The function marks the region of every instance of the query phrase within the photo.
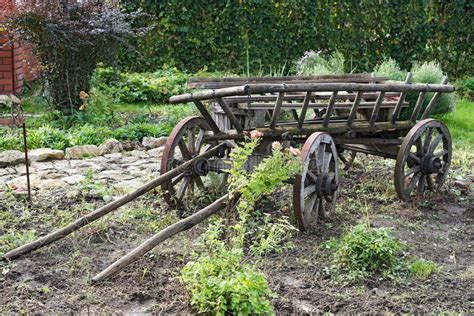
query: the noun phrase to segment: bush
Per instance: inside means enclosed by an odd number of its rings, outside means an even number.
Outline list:
[[[434,262],[421,259],[420,259],[413,262],[409,265],[409,269],[414,276],[419,279],[424,280],[428,279],[431,275],[436,273],[440,271],[440,267]]]
[[[53,1],[54,2],[44,2],[38,5],[23,5],[14,10],[10,10],[6,24],[7,30],[19,40],[32,43],[36,54],[40,60],[43,75],[47,81],[54,106],[65,114],[70,114],[81,105],[80,92],[89,90],[89,81],[98,62],[104,62],[110,64],[116,62],[119,49],[126,40],[137,33],[133,32],[129,20],[131,16],[106,3],[98,3],[88,2],[71,5]]]
[[[389,230],[384,228],[373,229],[365,225],[361,224],[356,226],[350,231],[341,236],[338,240],[331,240],[326,246],[333,250],[333,261],[336,269],[342,272],[348,273],[349,279],[356,280],[374,275],[379,273],[383,278],[390,277],[400,266],[401,244],[391,235]]]
[[[461,80],[457,81],[456,85],[457,87],[457,92],[460,97],[469,100],[473,101],[474,99],[474,77],[470,76],[472,77],[467,77]]]
[[[344,57],[341,53],[337,52],[327,56],[322,56],[321,52],[308,51],[310,52],[305,52],[304,56],[297,61],[296,68],[298,75],[312,76],[323,75],[340,74],[344,74]]]
[[[390,80],[403,81],[405,80],[406,76],[406,72],[402,71],[397,63],[394,59],[388,58],[383,62],[375,67],[374,72],[376,76],[380,76],[389,78]]]

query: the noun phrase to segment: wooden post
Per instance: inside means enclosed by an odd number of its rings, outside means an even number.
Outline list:
[[[396,105],[393,111],[393,113],[391,119],[391,123],[394,124],[397,120],[400,114],[407,92],[405,91],[403,92],[402,92]],[[410,84],[412,80],[412,73],[410,72],[408,72],[405,82],[405,84]]]
[[[277,99],[272,116],[270,126],[271,129],[273,129],[276,127],[277,121],[280,115],[281,107],[283,102],[284,96],[284,92],[280,92]]]
[[[370,123],[372,127],[378,116],[379,110],[383,100],[384,100],[385,92],[380,92],[375,105],[373,109],[372,114],[370,118]]]
[[[223,209],[228,201],[228,194],[222,197],[203,209],[186,218],[181,220],[174,224],[169,226],[144,242],[129,253],[116,261],[104,270],[92,278],[92,283],[98,283],[116,274],[121,271],[127,266],[151,250],[164,241],[177,234],[180,232],[187,230]]]
[[[426,97],[427,92],[420,92],[419,96],[417,100],[416,105],[412,113],[410,120],[414,123],[416,122],[417,118],[423,104]]]
[[[324,118],[323,125],[325,127],[327,127],[329,123],[330,117],[332,113],[334,105],[335,102],[337,97],[338,91],[333,91],[327,107],[327,110]]]
[[[202,102],[198,100],[195,100],[193,101],[196,106],[205,120],[207,121],[212,131],[216,134],[217,134],[221,131],[220,130],[216,123],[209,113],[205,107],[202,103]]]
[[[353,105],[350,112],[347,124],[350,126],[352,125],[358,110],[359,105],[362,98],[363,92],[364,91],[358,91],[353,103]]]
[[[205,152],[169,171],[132,192],[78,219],[70,225],[55,231],[32,242],[7,252],[4,257],[8,259],[13,259],[30,252],[45,246],[68,235],[84,226],[85,226],[122,206],[155,188],[165,182],[170,180],[191,167],[197,160],[211,157],[218,153],[221,147],[226,147],[224,143],[217,145]]]
[[[433,96],[426,108],[421,118],[421,119],[425,119],[427,118],[434,107],[440,94],[440,92],[436,92]],[[442,81],[442,85],[446,85],[448,81],[448,77],[444,76]]]
[[[219,104],[224,111],[231,122],[232,124],[238,132],[242,132],[244,129],[232,111],[232,110],[222,98],[216,98],[217,103]]]
[[[298,128],[302,128],[304,122],[308,107],[309,103],[310,102],[312,93],[311,92],[307,92],[304,99],[300,116],[298,124]]]

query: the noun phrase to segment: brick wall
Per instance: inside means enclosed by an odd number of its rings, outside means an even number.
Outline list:
[[[21,43],[12,39],[10,35],[5,31],[1,29],[0,34],[0,94],[16,94],[21,92],[25,81],[33,81],[39,76],[39,66],[37,57],[33,55],[31,43]],[[4,17],[5,11],[15,2],[11,0],[0,0],[0,20]]]

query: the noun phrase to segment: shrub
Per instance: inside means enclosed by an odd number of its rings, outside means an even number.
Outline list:
[[[471,77],[467,77],[456,82],[457,90],[457,92],[460,97],[469,100],[473,101],[474,99],[474,78],[472,75]]]
[[[126,40],[137,33],[132,31],[129,20],[131,16],[106,3],[96,3],[90,2],[70,4],[65,5],[61,2],[44,2],[39,5],[24,5],[10,12],[5,26],[17,39],[34,44],[35,53],[41,62],[42,72],[49,85],[49,89],[54,105],[65,114],[72,114],[74,109],[78,109],[82,102],[79,96],[80,91],[89,91],[89,81],[98,62],[104,62],[110,64],[115,62],[120,47]]]
[[[409,269],[414,276],[419,279],[424,280],[428,279],[431,275],[436,273],[440,271],[440,267],[434,262],[425,260],[424,259],[420,259],[413,262],[409,265]]]
[[[326,246],[333,250],[333,261],[336,269],[342,272],[348,273],[349,279],[354,280],[371,276],[375,274],[380,274],[383,278],[390,277],[400,266],[401,262],[400,258],[401,250],[401,244],[391,235],[389,230],[384,228],[373,229],[365,225],[361,224],[352,228],[352,230],[344,234],[337,240],[333,239]]]
[[[308,51],[310,52],[305,52],[304,56],[297,61],[296,68],[298,75],[315,76],[319,75],[344,74],[344,57],[341,53],[337,52],[326,56],[323,56],[320,52]]]
[[[229,225],[220,218],[210,223],[207,230],[200,238],[196,246],[199,252],[193,254],[193,261],[187,263],[181,272],[181,279],[191,296],[191,302],[200,313],[225,314],[242,314],[246,315],[260,313],[268,314],[273,311],[268,299],[274,296],[269,288],[265,276],[257,270],[257,264],[263,255],[272,251],[276,251],[288,245],[282,245],[289,237],[294,229],[286,219],[280,219],[277,223],[266,219],[261,223],[256,215],[255,204],[258,198],[271,193],[300,170],[299,160],[295,157],[291,157],[283,151],[281,147],[275,146],[271,156],[267,157],[255,168],[253,173],[248,173],[244,167],[250,155],[255,149],[259,141],[255,139],[235,149],[231,154],[233,161],[233,166],[230,173],[229,183],[231,194],[240,192],[241,197],[236,206],[240,219],[233,225]],[[252,235],[257,226],[260,232]]]
[[[386,59],[380,64],[375,67],[374,72],[376,76],[381,76],[389,78],[391,80],[403,81],[406,77],[406,72],[402,71],[397,63],[394,59],[389,58],[387,59]]]

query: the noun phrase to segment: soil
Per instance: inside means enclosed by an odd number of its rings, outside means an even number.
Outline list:
[[[351,170],[342,174],[341,189],[337,209],[314,231],[296,235],[292,249],[281,254],[273,254],[266,257],[261,270],[267,275],[270,286],[279,296],[272,301],[277,313],[387,313],[460,312],[470,314],[474,312],[474,214],[472,194],[472,177],[464,175],[469,181],[469,188],[457,189],[452,175],[443,192],[426,196],[411,204],[402,203],[396,197],[391,179],[393,162],[380,159],[360,158]],[[169,213],[160,196],[151,194],[101,221],[49,246],[11,262],[1,261],[0,268],[4,271],[0,277],[0,313],[52,313],[56,314],[73,313],[192,313],[188,295],[179,281],[179,271],[186,262],[194,240],[205,225],[190,230],[166,242],[110,280],[98,285],[90,285],[90,278],[153,234],[162,223],[169,221]],[[420,280],[408,275],[391,280],[382,280],[376,276],[356,283],[337,278],[332,274],[330,253],[323,247],[324,242],[339,235],[358,222],[367,222],[376,227],[391,227],[395,235],[407,245],[405,252],[406,260],[418,258],[434,261],[441,267],[441,271],[426,280]],[[21,232],[34,229],[36,235],[41,235],[68,222],[79,214],[104,204],[100,198],[88,197],[80,192],[75,196],[59,189],[38,196],[34,205],[28,209],[25,202],[8,199],[0,200],[0,211],[10,213],[12,217],[2,216],[1,234]],[[266,202],[265,209],[287,209],[281,205],[288,205],[291,191],[291,186]],[[143,206],[153,209],[153,219],[129,215],[129,211]],[[154,220],[153,230],[149,225]]]

